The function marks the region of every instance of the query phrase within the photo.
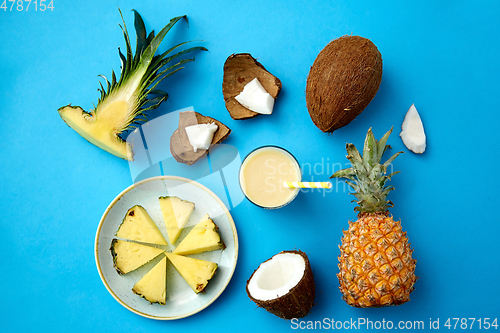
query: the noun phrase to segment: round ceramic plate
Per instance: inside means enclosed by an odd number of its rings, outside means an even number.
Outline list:
[[[114,199],[104,213],[99,224],[95,241],[95,255],[98,272],[105,286],[110,293],[118,302],[131,311],[142,316],[154,319],[163,320],[180,319],[194,314],[202,310],[214,302],[227,286],[233,274],[236,265],[238,254],[238,239],[234,222],[228,210],[221,200],[211,191],[203,185],[185,178],[172,176],[160,176],[143,180],[127,188]],[[207,212],[219,228],[220,235],[226,246],[225,250],[212,251],[188,256],[218,263],[218,270],[207,286],[204,293],[195,294],[169,262],[167,268],[167,298],[166,305],[152,304],[132,292],[132,287],[164,256],[159,256],[149,263],[129,273],[120,276],[115,270],[110,250],[111,242],[128,209],[136,205],[143,206],[157,225],[164,236],[168,240],[158,198],[166,195],[175,196],[195,203],[195,209],[189,220],[175,244],[161,247],[170,253],[182,240],[192,227],[197,224]]]

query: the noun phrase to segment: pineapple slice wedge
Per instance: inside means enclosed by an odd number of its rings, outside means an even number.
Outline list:
[[[166,253],[166,255],[175,268],[196,294],[203,292],[209,282],[215,274],[218,267],[217,263],[194,258],[186,257],[171,253]]]
[[[193,228],[172,253],[182,255],[198,254],[203,252],[212,251],[225,248],[225,246],[219,235],[219,229],[207,213],[197,225]]]
[[[134,293],[142,297],[151,303],[158,303],[162,305],[166,305],[166,270],[167,258],[165,257],[158,263],[136,283],[132,289]]]
[[[194,203],[184,200],[174,196],[167,196],[161,197],[159,199],[160,206],[167,231],[168,237],[171,244],[173,245],[177,239],[182,229],[189,219],[194,209],[195,205]]]
[[[122,275],[132,271],[144,265],[152,260],[162,253],[164,253],[164,251],[160,249],[140,244],[116,239],[116,238],[112,240],[110,249],[113,259],[113,264],[118,274]]]
[[[158,228],[145,209],[141,205],[136,205],[129,209],[115,235],[118,237],[130,240],[160,245],[168,245],[168,244]]]

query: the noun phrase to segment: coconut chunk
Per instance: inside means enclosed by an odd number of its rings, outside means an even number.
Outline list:
[[[201,124],[189,126],[185,128],[188,138],[189,142],[193,148],[194,153],[199,149],[209,149],[215,132],[217,131],[218,127],[215,123],[210,123],[208,124]]]
[[[257,78],[255,78],[247,84],[246,84],[242,92],[235,97],[236,100],[245,107],[255,112],[262,114],[271,114],[273,110],[274,103],[274,99],[265,89]]]
[[[300,318],[306,316],[310,311],[314,303],[315,291],[315,286],[312,271],[307,257],[303,251],[283,251],[274,256],[260,265],[254,272],[247,283],[247,293],[250,299],[256,303],[257,305],[278,316],[285,319]]]
[[[408,149],[416,153],[423,153],[426,148],[426,137],[421,119],[417,110],[413,103],[408,111],[402,124],[402,132],[399,134],[403,142]]]
[[[179,125],[177,130],[175,130],[170,139],[170,150],[172,155],[176,161],[190,165],[195,163],[204,156],[205,156],[211,147],[220,143],[228,137],[232,130],[221,122],[211,117],[205,116],[193,111],[187,111],[179,113]],[[199,149],[195,152],[193,151],[193,147],[190,143],[185,128],[193,125],[202,124],[209,124],[212,123],[216,124],[218,127],[213,136],[210,148],[208,149]]]
[[[282,85],[281,81],[275,76],[265,69],[266,68],[248,53],[240,53],[238,54],[233,54],[227,58],[223,68],[224,72],[223,79],[222,90],[226,107],[233,119],[238,120],[249,119],[261,115],[261,113],[255,112],[244,106],[234,98],[241,93],[246,85],[256,77],[267,92],[275,100],[280,92]]]

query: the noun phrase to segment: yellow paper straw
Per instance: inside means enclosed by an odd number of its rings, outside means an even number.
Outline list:
[[[289,188],[321,188],[328,189],[332,187],[332,184],[329,182],[284,182],[284,186],[288,187]]]

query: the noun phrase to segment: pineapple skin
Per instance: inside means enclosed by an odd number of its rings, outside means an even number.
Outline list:
[[[343,232],[338,265],[340,271],[337,275],[343,300],[348,304],[354,307],[380,307],[400,305],[410,300],[410,294],[414,289],[414,285],[417,279],[415,275],[416,260],[412,259],[413,250],[410,246],[406,232],[403,232],[400,221],[394,221],[387,211],[372,213],[359,213],[357,222],[349,222],[349,229]]]

